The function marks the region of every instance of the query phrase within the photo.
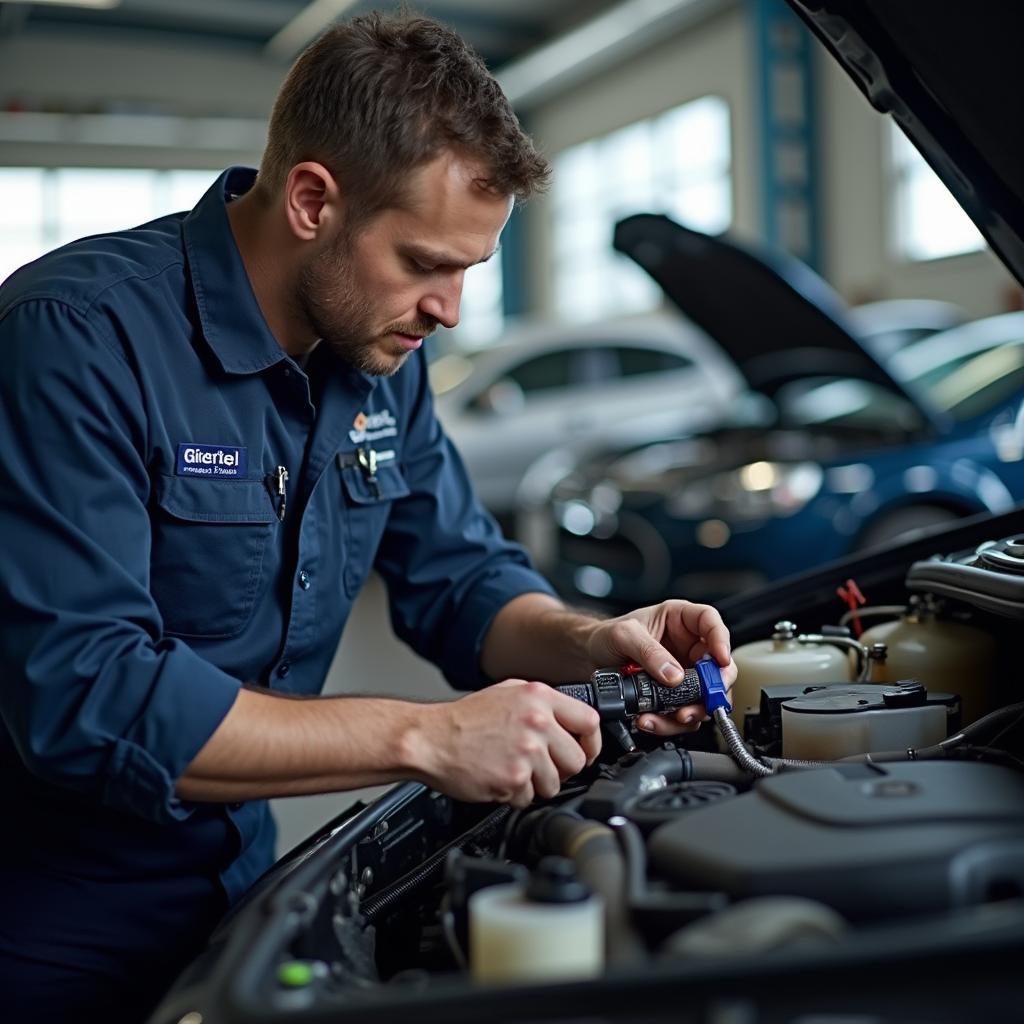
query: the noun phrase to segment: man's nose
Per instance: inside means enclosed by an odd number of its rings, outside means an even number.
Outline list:
[[[463,280],[462,271],[457,276],[445,281],[443,285],[433,287],[420,301],[419,308],[421,312],[435,320],[446,328],[453,328],[458,324],[460,317],[460,308]]]

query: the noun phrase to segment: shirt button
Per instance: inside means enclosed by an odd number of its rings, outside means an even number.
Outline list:
[[[311,575],[305,570],[301,570],[298,575],[298,583],[301,589],[308,590],[312,584]]]
[[[290,662],[284,661],[278,665],[276,672],[277,675],[282,678],[286,677],[290,671]]]
[[[238,812],[244,805],[242,802],[233,802],[228,804],[229,810]]]

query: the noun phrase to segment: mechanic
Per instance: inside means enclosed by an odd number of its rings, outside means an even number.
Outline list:
[[[3,916],[0,920],[0,982],[5,1020],[139,1020],[203,943],[216,921],[272,863],[275,832],[265,799],[416,779],[463,800],[526,803],[553,794],[600,751],[597,713],[542,683],[584,678],[597,666],[637,662],[668,685],[706,651],[733,677],[727,630],[713,607],[674,600],[605,621],[567,610],[477,503],[461,463],[433,415],[422,342],[439,325],[456,325],[464,272],[493,255],[513,204],[544,186],[548,170],[482,63],[453,32],[424,17],[369,15],[333,28],[301,55],[277,96],[260,171],[226,170],[190,213],[70,244],[19,270],[0,288],[0,512],[3,518],[2,615]],[[386,581],[395,631],[470,695],[440,703],[318,695],[352,604],[372,566]],[[662,735],[697,727],[702,707],[640,724]]]

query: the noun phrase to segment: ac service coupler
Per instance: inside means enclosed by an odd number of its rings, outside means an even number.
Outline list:
[[[732,710],[718,664],[709,656],[705,656],[684,673],[683,679],[677,686],[665,686],[654,681],[644,669],[636,665],[627,665],[620,669],[602,668],[595,671],[588,682],[575,682],[559,685],[556,689],[595,708],[605,726],[626,751],[634,751],[636,746],[627,727],[639,714],[650,713],[666,715],[683,706],[703,704],[707,713],[717,720],[716,709],[723,708],[726,715]]]

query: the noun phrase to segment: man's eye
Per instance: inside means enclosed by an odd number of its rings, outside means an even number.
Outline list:
[[[435,268],[434,267],[425,265],[414,259],[413,258],[410,262],[412,270],[416,273],[426,275],[434,272]]]

